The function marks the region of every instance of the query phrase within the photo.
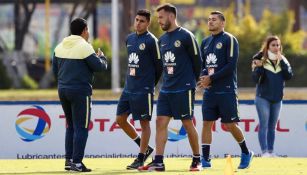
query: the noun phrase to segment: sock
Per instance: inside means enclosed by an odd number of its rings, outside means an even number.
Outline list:
[[[140,147],[140,143],[141,139],[138,135],[135,139],[133,139],[136,144]]]
[[[145,154],[143,153],[139,153],[138,156],[138,160],[142,161],[143,163],[144,161]]]
[[[244,139],[241,143],[240,141],[239,144],[241,148],[242,153],[249,154],[249,151],[246,145],[246,143]]]
[[[155,157],[154,162],[157,163],[163,163],[163,155],[155,155]]]
[[[154,148],[149,145],[148,146],[147,150],[148,149],[149,149],[153,150]]]
[[[200,154],[193,154],[192,159],[193,162],[200,162]]]
[[[203,156],[204,160],[209,161],[210,159],[209,158],[210,152],[210,148],[211,144],[202,144],[202,148]]]

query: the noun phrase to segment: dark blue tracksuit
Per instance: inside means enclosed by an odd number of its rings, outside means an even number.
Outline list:
[[[201,63],[201,59],[198,45],[193,34],[189,31],[181,27],[179,27],[173,31],[166,33],[160,37],[159,42],[163,64],[163,81],[158,100],[157,111],[157,115],[162,116],[172,116],[176,119],[189,119],[193,117],[194,99],[194,90],[198,79],[200,74]]]
[[[58,87],[59,97],[65,114],[67,126],[66,132],[65,143],[66,159],[73,159],[74,164],[82,162],[83,157],[88,135],[88,130],[91,114],[91,101],[93,77],[93,73],[102,71],[107,68],[106,57],[97,57],[94,50],[91,45],[86,42],[82,37],[76,35],[72,35],[67,37],[55,48],[53,60],[53,69],[54,75],[58,81]]]
[[[203,100],[203,119],[205,120],[212,121],[217,120],[219,116],[222,118],[221,122],[234,122],[239,121],[237,106],[237,64],[239,52],[239,45],[237,39],[232,35],[223,31],[218,34],[210,36],[203,40],[201,46],[201,50],[203,62],[202,69],[202,75],[209,75],[211,80],[211,87],[205,90]]]
[[[138,35],[137,33],[133,33],[129,34],[126,41],[126,45],[128,54],[128,67],[126,77],[125,86],[117,107],[117,115],[120,115],[124,113],[132,114],[134,120],[151,120],[153,101],[153,94],[155,85],[157,84],[160,78],[162,71],[162,64],[159,47],[157,38],[152,34],[147,31],[145,33]]]

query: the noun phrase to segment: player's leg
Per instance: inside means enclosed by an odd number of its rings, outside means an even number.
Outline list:
[[[77,93],[72,93],[69,95],[72,102],[72,111],[74,130],[74,138],[73,143],[74,147],[73,154],[73,162],[71,168],[72,171],[85,172],[89,172],[92,170],[87,168],[86,167],[82,162],[83,158],[88,136],[88,127],[90,122],[91,114],[91,96],[89,96]]]
[[[193,120],[185,119],[187,120],[182,120],[183,125],[187,133],[189,141],[193,154],[192,159],[192,163],[190,167],[190,171],[199,171],[202,169],[199,150],[198,134],[196,129],[192,121]]]
[[[123,92],[120,98],[118,103],[117,110],[116,115],[117,113],[116,120],[117,124],[121,127],[126,134],[139,146],[140,146],[140,142],[141,140],[134,127],[128,120],[128,117],[131,112],[130,102],[129,101],[130,95],[127,93]]]
[[[131,106],[132,116],[135,121],[140,119],[140,123],[142,130],[141,141],[139,158],[145,162],[149,155],[153,152],[153,148],[152,147],[148,145],[151,132],[150,126],[150,122],[152,117],[153,101],[153,95],[152,93],[149,93],[145,94],[136,94],[131,97],[130,106]]]
[[[222,94],[219,98],[219,107],[221,118],[221,122],[225,125],[227,129],[232,135],[238,143],[241,149],[242,154],[241,155],[241,160],[240,164],[238,168],[243,169],[248,168],[253,157],[254,153],[247,148],[247,146],[243,133],[241,129],[237,124],[240,120],[238,113],[238,100],[236,94],[223,94],[223,97]]]
[[[212,140],[212,127],[214,123],[214,121],[203,121],[202,131],[201,140],[202,146],[201,144],[202,150],[202,167],[205,168],[210,168],[211,166],[210,151]]]
[[[70,102],[66,97],[65,94],[65,90],[59,90],[59,96],[60,100],[65,116],[66,121],[66,125],[65,144],[65,170],[70,170],[72,161],[73,147],[73,139],[74,131],[72,117],[71,103]]]
[[[189,90],[187,91],[171,94],[171,106],[173,114],[174,119],[177,120],[181,120],[184,127],[187,133],[190,145],[192,149],[193,154],[192,163],[190,167],[190,171],[200,171],[201,169],[199,149],[198,134],[194,125],[192,121],[192,119],[194,116],[194,103],[195,95],[194,90]]]
[[[140,151],[137,158],[134,161],[131,165],[127,166],[127,169],[136,169],[139,167],[144,165],[144,163],[148,157],[153,151],[153,148],[148,145],[150,137],[151,131],[150,126],[150,122],[152,114],[153,102],[153,96],[152,92],[147,94],[135,94],[131,97],[130,101],[130,105],[133,119],[135,121],[139,120],[142,130],[140,144]]]
[[[202,167],[205,168],[210,168],[211,166],[210,151],[212,140],[212,127],[214,123],[218,118],[218,112],[216,104],[217,101],[216,100],[217,97],[214,95],[208,94],[204,94],[203,98],[202,109],[203,122],[202,131],[201,141],[202,145]]]
[[[170,121],[171,112],[170,103],[168,99],[169,98],[169,94],[160,92],[158,99],[157,105],[157,109],[156,130],[156,135],[155,139],[156,147],[156,154],[154,160],[149,164],[145,166],[139,168],[140,171],[165,171],[165,166],[163,162],[163,159],[164,151],[168,136],[167,127]]]

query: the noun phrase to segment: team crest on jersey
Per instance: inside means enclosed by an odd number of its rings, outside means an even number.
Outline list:
[[[181,44],[180,40],[176,40],[174,43],[175,48],[176,47],[180,47],[181,45]]]
[[[141,50],[144,50],[146,46],[145,43],[141,43],[139,46],[140,51]]]
[[[216,47],[217,49],[221,49],[223,45],[221,44],[223,43],[219,42],[216,44]]]

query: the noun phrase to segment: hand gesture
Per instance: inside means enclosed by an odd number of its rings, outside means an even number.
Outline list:
[[[104,54],[99,47],[96,54],[98,57],[103,56],[104,56]]]

